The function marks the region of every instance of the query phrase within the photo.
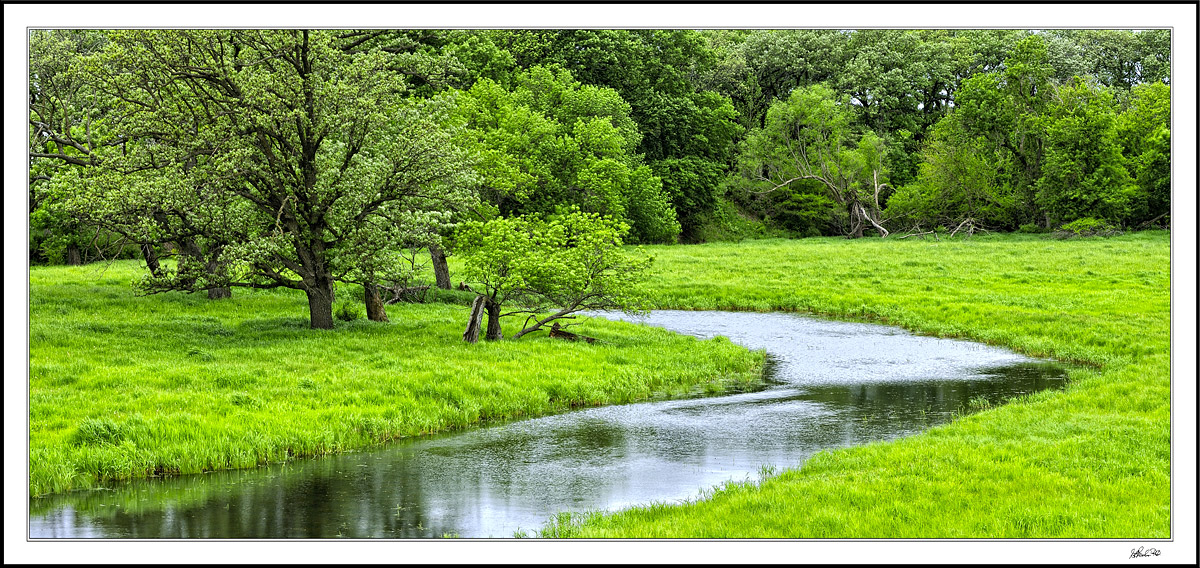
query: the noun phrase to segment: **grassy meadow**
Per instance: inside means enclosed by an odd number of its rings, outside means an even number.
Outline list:
[[[1024,235],[979,236],[963,241],[801,239],[650,248],[657,261],[655,277],[648,285],[659,308],[798,311],[848,319],[895,324],[920,333],[974,340],[1075,363],[1066,391],[1043,391],[905,439],[820,453],[799,467],[754,483],[730,483],[683,505],[651,504],[612,514],[562,514],[548,523],[540,535],[552,537],[1042,538],[1168,538],[1170,534],[1170,250],[1167,233],[1149,232],[1110,238],[1056,240]]]
[[[986,235],[955,241],[817,238],[645,248],[656,258],[646,290],[658,308],[787,311],[898,325],[919,333],[974,340],[1075,363],[1067,390],[1040,392],[904,439],[820,453],[801,466],[755,483],[729,483],[686,505],[650,504],[614,514],[560,514],[540,532],[545,537],[987,537],[1165,538],[1170,536],[1170,236],[1150,231],[1111,238],[1055,240],[1036,235]],[[143,476],[243,467],[367,446],[393,439],[588,406],[726,389],[759,381],[763,356],[720,339],[704,341],[622,323],[594,320],[577,329],[605,343],[575,344],[536,336],[474,345],[461,342],[467,307],[450,303],[388,306],[391,323],[337,321],[334,331],[308,330],[304,296],[297,292],[235,290],[231,301],[179,294],[137,297],[128,284],[140,269],[134,260],[107,267],[32,267],[30,274],[30,494],[35,495]],[[505,321],[510,336],[520,322]],[[356,293],[339,289],[339,301]]]
[[[760,382],[763,356],[722,339],[703,341],[662,330],[600,320],[587,324],[587,333],[602,340],[599,344],[573,343],[531,335],[516,341],[466,344],[461,337],[468,315],[468,307],[449,303],[388,305],[390,323],[338,320],[334,330],[309,330],[305,296],[300,292],[235,290],[233,299],[210,301],[201,294],[170,293],[145,297],[135,296],[129,284],[141,269],[135,260],[108,265],[33,267],[30,272],[30,495],[91,487],[116,480],[247,467],[364,447],[400,438],[583,407],[660,397],[719,392]],[[361,289],[339,289],[338,300],[358,300]]]

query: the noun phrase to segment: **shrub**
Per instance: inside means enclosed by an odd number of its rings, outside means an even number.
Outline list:
[[[1049,232],[1049,229],[1043,228],[1034,223],[1021,224],[1016,232],[1021,233],[1026,233],[1033,234],[1044,233]]]
[[[358,319],[362,314],[361,310],[355,305],[347,301],[342,301],[339,305],[334,315],[340,320],[349,322]]]
[[[1055,236],[1062,238],[1067,238],[1081,236],[1113,236],[1121,234],[1119,228],[1111,224],[1106,221],[1089,217],[1085,217],[1063,225],[1056,231]]]
[[[478,294],[465,290],[445,290],[434,287],[431,287],[427,296],[429,302],[442,303],[469,306]]]
[[[72,439],[76,445],[89,445],[116,444],[124,437],[122,428],[110,419],[85,418],[80,423]]]

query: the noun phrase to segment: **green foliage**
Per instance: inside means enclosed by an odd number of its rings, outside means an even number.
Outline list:
[[[104,151],[119,141],[110,126],[111,106],[100,100],[89,84],[80,59],[101,49],[107,41],[102,33],[94,30],[31,30],[29,36],[29,162],[30,261],[59,264],[87,262],[114,253],[96,245],[97,230],[71,211],[67,204],[75,170],[96,165]]]
[[[70,200],[78,217],[148,243],[176,242],[184,255],[172,267],[139,280],[139,289],[148,293],[176,290],[192,291],[233,285],[300,288],[310,295],[310,321],[314,327],[331,327],[332,281],[368,282],[390,277],[397,250],[412,244],[427,245],[450,220],[449,211],[471,205],[473,198],[465,154],[452,144],[439,105],[405,98],[407,73],[419,68],[431,73],[437,62],[410,49],[390,50],[389,42],[408,42],[405,35],[301,30],[127,30],[107,33],[109,41],[101,52],[84,60],[89,84],[107,96],[119,119],[113,126],[129,142],[106,153],[101,164],[83,175]]]
[[[1170,71],[1170,30],[1140,30],[1089,29],[1085,30],[1054,30],[1048,33],[1048,37],[1063,39],[1073,58],[1072,65],[1065,65],[1060,60],[1058,80],[1065,82],[1075,75],[1089,75],[1104,85],[1126,91],[1139,84],[1169,81]]]
[[[962,127],[963,113],[956,112],[945,117],[933,128],[922,154],[923,160],[916,181],[900,188],[888,201],[886,216],[899,228],[918,226],[930,228],[940,225],[956,225],[964,219],[973,218],[979,223],[995,228],[1012,228],[1015,221],[1015,197],[1009,185],[1002,183],[1001,175],[1007,156],[983,136],[973,134]]]
[[[509,48],[520,62],[532,70],[540,66],[551,66],[567,70],[577,81],[610,89],[629,105],[628,113],[639,133],[638,140],[627,151],[641,153],[656,175],[663,178],[664,190],[686,239],[693,230],[698,215],[711,210],[721,176],[731,163],[735,139],[741,132],[735,108],[729,98],[702,86],[695,78],[715,66],[715,55],[697,32],[683,30],[556,30],[552,31],[514,31],[506,33]],[[643,231],[631,217],[632,239],[636,242],[663,242],[680,231]],[[652,214],[661,215],[656,204]]]
[[[832,81],[843,66],[846,58],[848,35],[832,30],[756,30],[748,34],[743,41],[730,51],[730,55],[741,58],[748,78],[742,80],[751,83],[753,87],[736,97],[740,114],[745,118],[754,120],[747,123],[748,127],[761,126],[767,108],[772,101],[785,98],[794,88]]]
[[[343,321],[350,322],[362,317],[363,313],[356,303],[352,303],[348,301],[342,301],[339,304],[334,313],[336,318]]]
[[[1066,57],[1063,43],[1090,38],[1100,42],[1136,36],[1128,34],[1033,34],[1014,44],[1002,70],[974,75],[963,82],[955,101],[955,110],[937,124],[926,143],[917,181],[901,189],[889,207],[889,215],[928,224],[969,217],[995,229],[1012,229],[1035,222],[1048,229],[1081,217],[1098,217],[1117,224],[1144,224],[1168,212],[1169,159],[1158,141],[1169,140],[1169,87],[1160,83],[1135,86],[1122,111],[1124,80],[1094,66],[1094,54],[1073,65],[1056,59]],[[1088,76],[1060,78],[1065,68],[1077,69]],[[1104,80],[1118,87],[1104,86]]]
[[[1056,88],[1043,120],[1045,127],[1045,151],[1041,177],[1037,182],[1036,202],[1054,223],[1073,220],[1085,216],[1093,216],[1117,222],[1128,218],[1130,200],[1135,190],[1124,164],[1115,124],[1116,114],[1111,93],[1081,80]]]
[[[1137,190],[1132,197],[1130,205],[1131,212],[1127,224],[1133,226],[1147,224],[1170,212],[1170,87],[1161,83],[1137,85],[1132,90],[1128,106],[1117,118],[1117,133],[1127,164],[1127,168],[1136,182]]]
[[[1016,232],[1020,233],[1031,234],[1037,234],[1049,232],[1049,229],[1044,228],[1034,223],[1027,223],[1020,226]]]
[[[698,242],[715,242],[728,241],[735,242],[747,239],[779,238],[790,237],[795,233],[771,225],[765,220],[743,209],[728,199],[719,198],[713,211],[701,218],[701,222],[693,238]]]
[[[1110,236],[1121,233],[1117,227],[1106,221],[1090,217],[1084,217],[1063,225],[1059,229],[1059,233],[1065,233],[1071,236],[1098,236],[1096,235]]]
[[[464,126],[455,141],[480,156],[477,165],[485,196],[503,215],[550,214],[560,207],[569,206],[623,220],[630,225],[633,242],[671,242],[680,230],[669,196],[663,192],[662,181],[633,152],[641,138],[628,106],[613,89],[580,84],[566,71],[537,67],[518,74],[512,91],[488,79],[479,80],[470,90],[453,93],[456,120]]]
[[[837,97],[832,89],[824,84],[793,90],[787,101],[775,101],[768,110],[764,127],[750,132],[743,143],[739,165],[742,178],[760,193],[777,191],[798,182],[819,182],[825,191],[825,196],[846,213],[838,218],[844,235],[861,238],[864,227],[876,227],[884,237],[887,233],[881,226],[881,202],[887,198],[886,142],[872,131],[856,134],[851,130],[852,112],[849,99]],[[818,209],[823,203],[811,199],[810,205]]]

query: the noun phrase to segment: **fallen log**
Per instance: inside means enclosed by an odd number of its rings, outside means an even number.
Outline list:
[[[402,301],[409,303],[420,303],[425,292],[431,287],[427,285],[421,286],[406,287],[401,285],[396,286],[388,287],[380,286],[379,289],[390,291],[393,297],[383,302],[385,305],[391,305]]]
[[[566,331],[562,327],[559,323],[555,322],[552,326],[548,336],[552,338],[557,338],[572,341],[585,341],[588,343],[595,343],[599,340],[593,337],[581,335]]]

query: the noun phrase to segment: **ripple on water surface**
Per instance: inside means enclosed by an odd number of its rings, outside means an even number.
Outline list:
[[[622,508],[654,501],[678,502],[725,481],[753,479],[764,465],[793,466],[820,450],[895,438],[944,423],[974,407],[1065,384],[1063,369],[997,348],[961,341],[918,336],[887,326],[819,320],[790,314],[660,311],[631,320],[705,338],[721,335],[749,348],[766,350],[772,358],[770,385],[763,390],[720,396],[603,407],[402,442],[382,449],[254,469],[122,484],[105,491],[78,492],[31,500],[30,536],[34,538],[271,538],[312,537],[331,538],[510,537],[519,529],[531,534],[556,512]],[[603,316],[626,320],[620,313]]]

